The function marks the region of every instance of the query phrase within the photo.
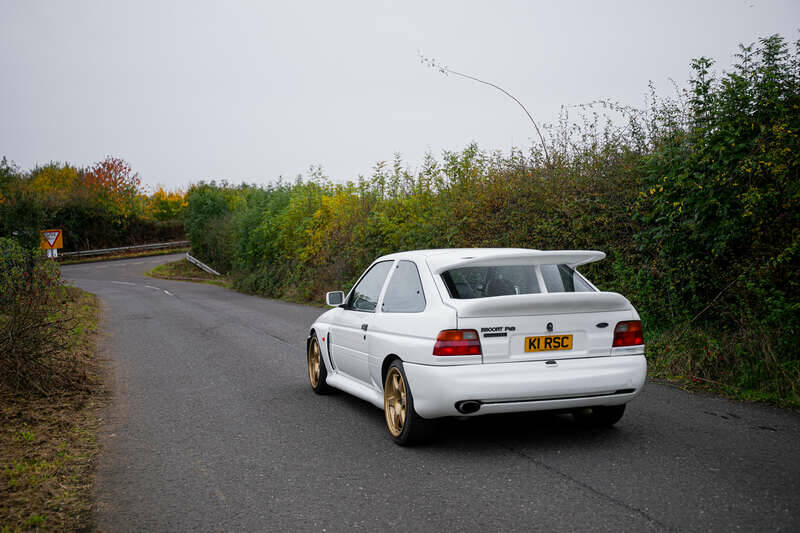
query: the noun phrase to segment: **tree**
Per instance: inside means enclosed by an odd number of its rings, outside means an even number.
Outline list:
[[[142,211],[139,199],[141,181],[137,173],[133,172],[129,164],[122,159],[109,156],[101,162],[95,164],[85,175],[85,183],[90,195],[90,201],[94,203],[109,213],[116,222],[121,222],[132,215],[138,214]]]

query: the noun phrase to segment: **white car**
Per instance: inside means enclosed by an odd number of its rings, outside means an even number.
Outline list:
[[[322,394],[335,387],[384,409],[387,428],[395,442],[405,446],[426,439],[434,418],[528,411],[556,410],[572,412],[576,421],[593,426],[613,425],[623,416],[625,405],[640,393],[647,377],[643,334],[639,315],[629,301],[618,293],[600,291],[576,270],[577,266],[603,259],[605,254],[598,251],[545,251],[526,249],[442,249],[403,252],[380,257],[370,265],[346,297],[341,291],[327,293],[326,304],[336,307],[322,314],[312,326],[307,342],[308,375],[313,391]]]

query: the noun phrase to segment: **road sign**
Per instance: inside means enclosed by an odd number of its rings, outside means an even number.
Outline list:
[[[40,247],[45,250],[48,250],[48,257],[51,256],[51,250],[55,250],[63,248],[63,233],[61,229],[49,229],[40,231],[41,237]]]

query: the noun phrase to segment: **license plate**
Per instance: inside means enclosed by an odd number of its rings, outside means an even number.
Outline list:
[[[554,335],[552,336],[536,336],[526,337],[524,346],[525,352],[536,352],[562,350],[572,350],[573,335]]]

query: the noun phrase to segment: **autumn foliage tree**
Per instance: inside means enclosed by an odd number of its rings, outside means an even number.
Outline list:
[[[0,164],[0,237],[13,237],[27,247],[38,247],[39,231],[48,227],[58,227],[64,230],[66,250],[86,249],[182,239],[183,235],[182,211],[184,200],[182,193],[159,190],[150,197],[144,193],[139,176],[125,160],[110,156],[86,169],[63,163],[52,162],[24,172],[5,159]]]
[[[146,199],[146,216],[163,222],[182,218],[183,211],[187,205],[184,194],[181,190],[171,191],[165,190],[163,186],[159,186],[152,195]]]
[[[133,171],[128,163],[121,159],[109,156],[104,160],[96,164],[86,172],[84,181],[89,197],[90,202],[94,202],[104,211],[110,214],[115,221],[119,222],[135,214],[140,214],[142,206],[139,198],[141,181],[137,173]]]

